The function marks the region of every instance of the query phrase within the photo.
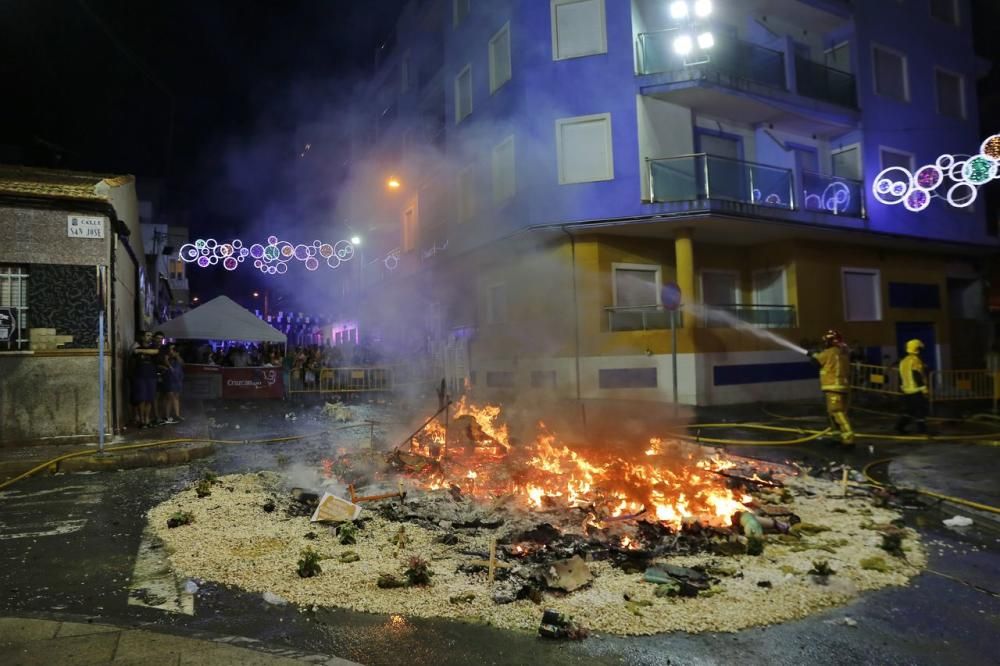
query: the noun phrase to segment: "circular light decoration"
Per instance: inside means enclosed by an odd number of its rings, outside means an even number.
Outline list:
[[[317,259],[310,257],[305,260],[305,266],[307,270],[312,271],[317,270],[319,265]]]
[[[342,240],[336,243],[333,248],[336,255],[340,260],[345,261],[349,260],[353,257],[355,252],[354,245],[348,241]]]
[[[264,251],[264,259],[267,261],[272,261],[276,260],[279,256],[279,252],[278,247],[272,244],[267,246]]]
[[[267,244],[255,243],[245,246],[242,240],[220,241],[213,239],[198,239],[194,242],[183,244],[177,256],[187,263],[196,263],[199,267],[206,268],[220,263],[228,271],[235,271],[248,257],[252,259],[255,268],[266,274],[285,274],[288,270],[288,264],[294,260],[302,262],[309,271],[319,270],[321,260],[325,260],[328,268],[335,269],[354,256],[355,248],[348,240],[342,240],[332,244],[316,240],[308,244],[295,244],[272,235],[268,237]]]
[[[199,254],[199,251],[195,245],[189,243],[182,246],[179,253],[179,256],[182,261],[189,263],[196,261]]]
[[[924,210],[929,206],[931,198],[930,194],[926,191],[921,189],[912,189],[905,199],[904,206],[912,212],[918,212]]]
[[[900,167],[891,167],[882,171],[872,184],[872,191],[877,200],[886,205],[904,204],[907,209],[916,212],[925,210],[933,197],[941,197],[954,207],[963,208],[972,205],[978,197],[978,188],[1000,177],[1000,133],[989,137],[981,143],[979,154],[970,156],[949,154],[941,154],[932,165],[925,165],[911,175],[907,169]]]
[[[941,168],[936,165],[927,165],[920,168],[917,172],[915,178],[917,187],[929,191],[938,187],[944,178],[944,174]]]
[[[980,152],[990,158],[996,160],[1000,160],[1000,134],[995,134],[985,140],[981,145]]]
[[[277,237],[272,235],[267,238],[267,241],[268,245],[275,245],[279,242]]]
[[[972,205],[975,201],[978,195],[978,188],[962,181],[951,186],[948,191],[946,197],[948,203],[955,207],[962,208]]]
[[[283,263],[281,263],[275,266],[277,275],[278,274],[284,274],[287,272],[288,268],[287,264]]]
[[[205,268],[210,265],[209,258],[206,256],[200,256],[197,261],[198,266]]]
[[[299,244],[294,247],[293,253],[295,258],[301,261],[305,261],[309,256],[308,249],[305,245]]]
[[[974,185],[982,185],[995,177],[996,173],[996,162],[992,159],[983,155],[979,155],[968,160],[965,164],[962,170],[962,175],[965,180]]]
[[[264,247],[260,244],[253,244],[250,248],[250,254],[253,258],[258,259],[262,258],[264,254]]]
[[[873,193],[877,200],[886,205],[895,205],[901,202],[912,187],[912,176],[906,168],[893,166],[886,168],[876,176],[873,187]]]
[[[214,238],[210,238],[205,240],[205,247],[209,249],[214,249],[218,247],[218,243]]]
[[[329,268],[334,269],[338,268],[341,262],[341,260],[335,256],[331,256],[326,259],[326,262]]]
[[[238,267],[239,263],[235,258],[231,257],[226,257],[223,262],[223,266],[226,270],[230,271],[234,271]]]
[[[275,266],[268,266],[266,270],[268,274],[272,274],[272,275],[277,273],[277,267]]]
[[[287,242],[283,241],[279,244],[279,248],[281,256],[287,259],[292,257],[295,251],[293,246]]]
[[[319,253],[322,257],[326,258],[330,258],[334,254],[334,250],[332,245],[323,243],[319,247]]]
[[[832,182],[824,190],[821,199],[822,206],[824,210],[837,214],[845,211],[849,208],[851,200],[851,193],[850,189],[846,184],[839,182]]]
[[[237,249],[241,249],[243,246],[242,240],[238,239],[234,239],[231,243],[233,247]]]
[[[224,257],[228,257],[233,253],[233,249],[232,245],[228,244],[224,244],[219,246],[219,253]]]
[[[195,242],[195,246],[199,249],[205,248],[206,246],[206,241],[203,239],[197,239]]]

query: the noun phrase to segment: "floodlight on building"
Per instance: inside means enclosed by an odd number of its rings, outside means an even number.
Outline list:
[[[683,20],[687,18],[689,13],[688,3],[683,0],[676,0],[670,4],[670,14],[672,19],[677,20]]]
[[[715,43],[714,36],[711,32],[705,32],[698,35],[697,40],[698,47],[703,50],[708,50],[714,47]]]
[[[362,239],[358,236],[356,235],[351,237],[350,241],[352,245],[356,246],[360,246],[362,242]]]
[[[695,0],[694,5],[694,14],[700,18],[706,18],[713,12],[713,6],[711,0]]]
[[[673,50],[679,55],[684,56],[689,55],[693,48],[693,41],[689,35],[683,34],[676,38],[673,43]]]

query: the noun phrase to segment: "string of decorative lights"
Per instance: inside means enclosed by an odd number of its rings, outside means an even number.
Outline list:
[[[215,238],[198,239],[181,247],[178,256],[184,262],[206,268],[220,264],[228,271],[234,271],[247,260],[251,260],[254,267],[263,273],[272,275],[287,273],[290,261],[295,260],[302,262],[308,271],[317,271],[322,261],[331,269],[337,269],[341,263],[351,260],[355,253],[354,244],[344,239],[331,244],[316,240],[310,245],[290,243],[272,235],[267,238],[266,244],[255,243],[247,247],[240,238],[221,244]]]
[[[917,212],[924,211],[935,197],[944,198],[952,207],[963,208],[972,205],[978,197],[979,187],[1000,176],[1000,134],[991,136],[982,142],[979,153],[975,156],[943,154],[933,163],[922,166],[913,173],[904,167],[894,166],[882,170],[872,184],[872,193],[878,201],[886,205],[897,205],[902,203],[908,211]],[[944,194],[938,192],[945,187]]]

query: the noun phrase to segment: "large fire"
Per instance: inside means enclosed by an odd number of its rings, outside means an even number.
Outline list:
[[[655,520],[677,529],[687,521],[726,526],[751,498],[735,494],[715,472],[733,465],[719,457],[700,458],[686,446],[651,438],[646,449],[633,456],[613,451],[588,449],[585,455],[560,442],[541,422],[533,442],[512,442],[498,406],[477,407],[462,400],[453,405],[449,429],[435,420],[412,440],[410,452],[435,462],[414,478],[427,489],[455,488],[465,495],[485,500],[509,496],[519,498],[529,507],[538,511],[572,506],[586,511],[585,525],[601,526],[606,523],[633,518]]]

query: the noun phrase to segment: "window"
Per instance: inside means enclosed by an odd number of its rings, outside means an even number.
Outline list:
[[[457,27],[467,18],[470,12],[470,0],[453,0],[453,26]]]
[[[512,388],[514,385],[514,373],[507,371],[487,371],[486,376],[486,386],[492,388]]]
[[[532,388],[543,388],[554,389],[557,385],[557,374],[555,370],[536,370],[531,372],[531,384]]]
[[[606,53],[607,47],[604,0],[551,0],[552,43],[554,60],[560,60]]]
[[[958,13],[957,0],[930,0],[930,14],[935,18],[950,24],[957,26],[959,22]]]
[[[701,272],[701,291],[703,305],[735,305],[740,304],[739,273],[735,271],[707,270]]]
[[[901,167],[911,172],[914,170],[914,155],[888,148],[880,147],[879,152],[881,169],[885,169],[891,167]]]
[[[851,61],[850,46],[849,42],[842,42],[825,51],[825,64],[830,67],[841,71],[848,72],[853,71]]]
[[[784,268],[757,270],[753,274],[753,301],[755,305],[787,305],[787,294]]]
[[[961,119],[965,119],[964,81],[962,76],[935,67],[935,87],[937,107],[937,112],[941,115]]]
[[[465,222],[471,220],[475,214],[476,204],[475,171],[472,164],[459,172],[457,187],[457,214],[459,222]]]
[[[865,269],[843,268],[842,273],[845,321],[854,322],[862,322],[881,321],[882,317],[881,306],[881,288],[880,271],[871,269]]]
[[[29,344],[28,333],[28,310],[27,287],[28,273],[26,268],[20,266],[4,265],[0,264],[0,351],[16,350],[27,348]]]
[[[485,315],[487,324],[496,324],[504,322],[507,318],[507,303],[505,286],[502,282],[488,286],[486,290]]]
[[[473,112],[472,93],[471,65],[467,65],[455,78],[455,121],[456,125]]]
[[[490,69],[490,88],[491,94],[495,92],[512,78],[510,31],[509,22],[493,36],[489,43]]]
[[[857,180],[862,180],[860,153],[860,148],[856,145],[833,151],[831,155],[832,169],[832,175],[846,179]]]
[[[935,284],[909,283],[899,282],[889,282],[888,289],[889,306],[893,308],[912,309],[940,309],[941,305],[939,285]]]
[[[909,101],[909,93],[907,77],[907,65],[905,55],[876,45],[873,49],[873,59],[875,91],[879,95],[900,101]]]
[[[171,260],[168,267],[169,273],[169,278],[175,280],[182,280],[185,276],[184,269],[185,263],[180,260]]]
[[[657,388],[657,367],[643,368],[599,369],[599,388],[604,389],[635,388]]]
[[[556,125],[559,179],[560,184],[568,184],[612,180],[614,175],[610,113],[556,120]]]
[[[494,148],[492,158],[493,194],[496,204],[505,201],[513,197],[516,191],[514,137],[510,136]]]
[[[658,305],[661,280],[659,266],[637,264],[617,264],[612,265],[613,291],[614,307],[646,307]]]

